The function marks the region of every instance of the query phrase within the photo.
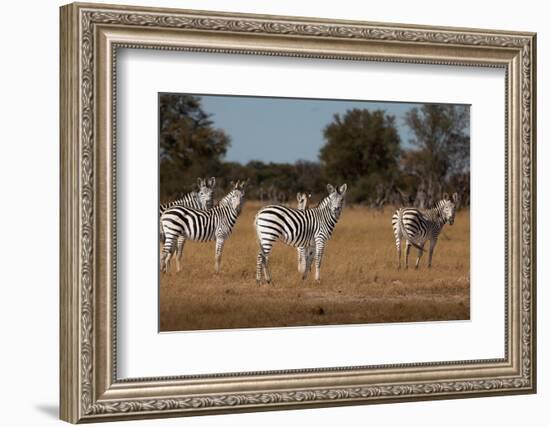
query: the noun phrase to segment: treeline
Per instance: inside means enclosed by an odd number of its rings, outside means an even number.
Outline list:
[[[297,191],[307,191],[317,195],[324,194],[327,182],[348,184],[347,201],[379,208],[385,205],[413,205],[421,207],[431,206],[445,192],[459,192],[461,206],[468,206],[470,193],[469,170],[469,110],[467,106],[444,105],[428,105],[411,109],[406,116],[406,123],[413,135],[406,149],[400,139],[394,117],[381,110],[355,109],[347,111],[344,115],[335,115],[322,131],[326,143],[320,149],[318,162],[298,160],[295,164],[254,161],[243,164],[223,160],[231,142],[229,137],[222,129],[217,129],[207,113],[202,110],[200,97],[168,94],[160,96],[160,181],[161,202],[176,198],[181,194],[192,190],[198,176],[215,176],[217,180],[217,191],[221,194],[233,179],[249,179],[247,198],[282,203],[293,202]]]

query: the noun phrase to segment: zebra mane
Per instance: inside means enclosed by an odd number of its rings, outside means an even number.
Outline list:
[[[218,202],[217,207],[227,207],[232,208],[231,199],[236,196],[236,192],[239,191],[243,191],[236,188],[234,188],[228,193]],[[236,210],[240,212],[240,208]]]
[[[229,206],[230,200],[235,190],[233,189],[228,193],[221,199],[219,201],[217,205],[219,207]]]
[[[197,191],[192,191],[185,194],[181,197],[175,200],[170,201],[163,204],[161,204],[161,210],[164,210],[174,206],[178,206],[190,201],[191,200],[196,201],[194,202],[200,203],[199,194]]]
[[[324,198],[319,201],[316,207],[319,208],[323,208],[329,203],[330,199],[330,195],[328,195],[324,197]]]

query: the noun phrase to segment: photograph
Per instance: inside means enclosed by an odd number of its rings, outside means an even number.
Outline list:
[[[159,182],[159,332],[407,322],[470,320],[470,105],[363,100],[318,99],[179,93],[158,93]]]

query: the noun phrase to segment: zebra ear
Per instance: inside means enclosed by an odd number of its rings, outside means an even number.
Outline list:
[[[212,177],[208,179],[207,183],[208,187],[213,188],[214,188],[216,180],[215,177]]]
[[[448,199],[449,201],[449,195],[446,191],[444,194],[443,192],[443,200],[447,201]]]
[[[454,202],[454,203],[458,203],[458,194],[456,191],[454,194],[453,192],[452,198]]]
[[[198,179],[197,177],[197,184],[199,188],[202,188],[205,184],[204,180],[203,179],[199,177]]]
[[[331,194],[335,192],[336,190],[331,184],[327,184],[327,190],[329,194]]]
[[[238,189],[240,185],[240,181],[238,180],[233,184],[233,187],[234,189]]]
[[[298,192],[296,196],[298,202],[300,202],[302,198],[302,193],[300,192]]]
[[[347,184],[343,184],[338,190],[338,191],[341,195],[345,194],[345,193],[347,189]]]

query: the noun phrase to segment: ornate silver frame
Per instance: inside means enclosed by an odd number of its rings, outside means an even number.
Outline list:
[[[73,4],[61,7],[61,33],[60,128],[61,142],[60,355],[61,419],[71,422],[97,421],[296,408],[527,393],[536,391],[535,290],[536,271],[535,100],[535,34],[527,33],[283,17],[89,4]],[[506,220],[506,334],[504,359],[301,370],[168,378],[116,379],[116,272],[114,219],[116,190],[114,184],[116,160],[114,155],[116,84],[115,67],[117,47],[164,49],[341,59],[501,67],[506,70]]]

